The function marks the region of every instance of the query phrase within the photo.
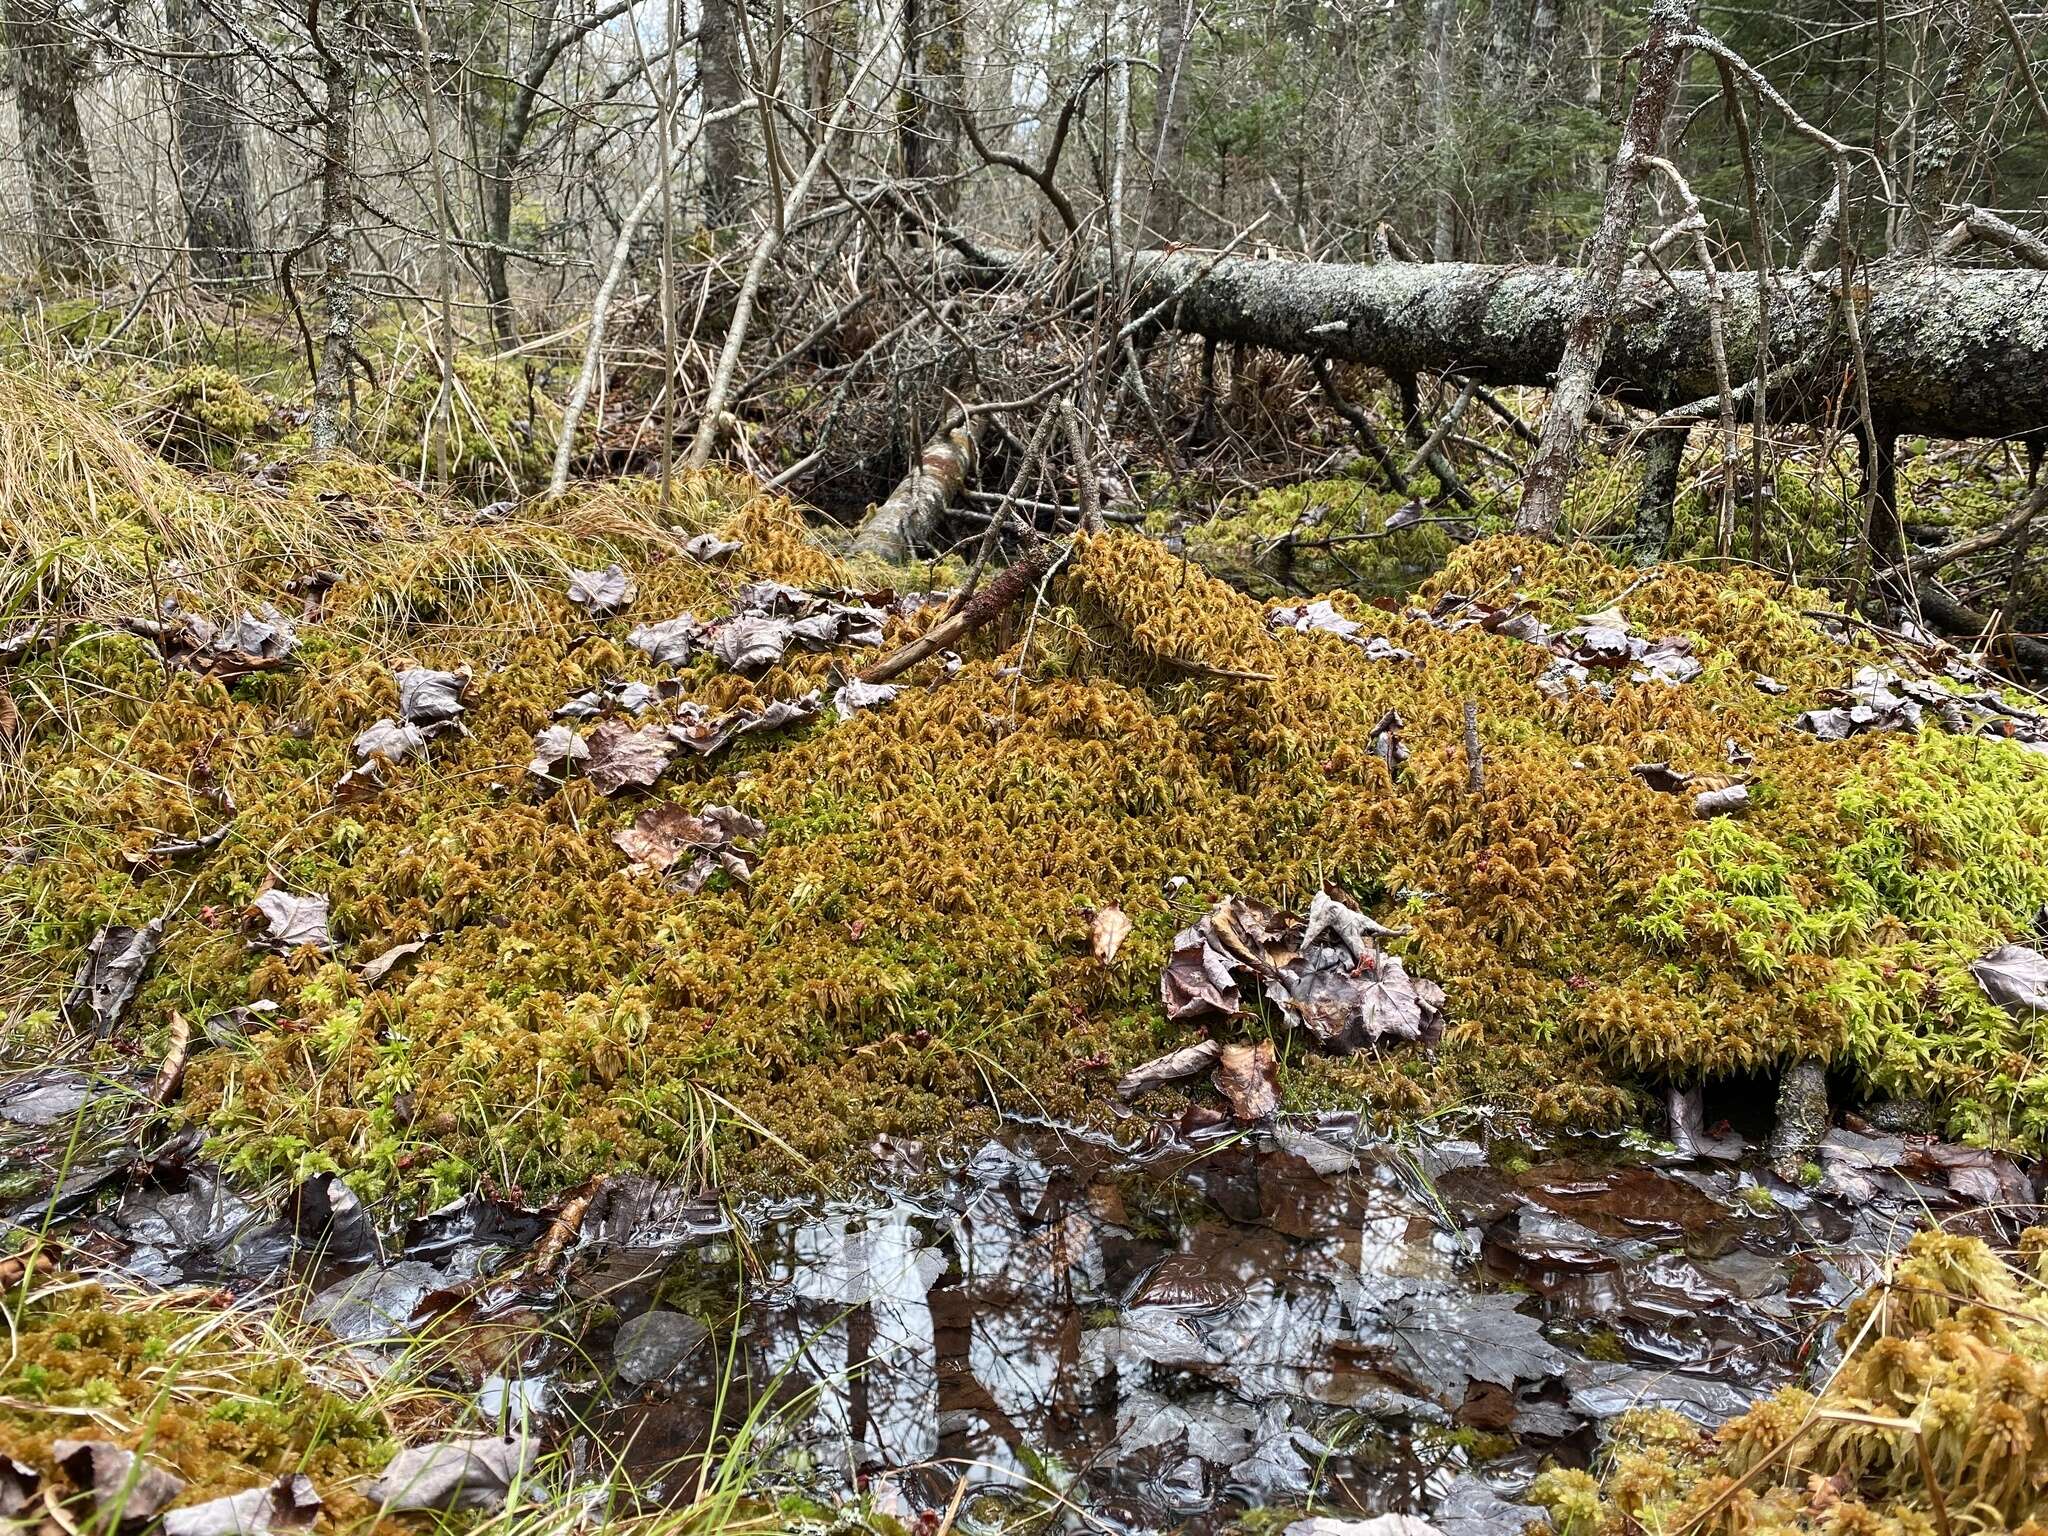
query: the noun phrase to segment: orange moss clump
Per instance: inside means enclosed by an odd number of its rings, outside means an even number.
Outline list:
[[[1554,628],[1617,600],[1640,633],[1687,635],[1704,667],[1695,681],[1540,692],[1549,653],[1504,636],[1336,601],[1414,658],[1377,662],[1333,635],[1270,633],[1262,607],[1135,535],[1078,541],[1040,613],[995,626],[956,674],[927,662],[892,703],[740,740],[712,760],[681,755],[653,794],[688,809],[724,803],[767,824],[750,886],[718,877],[697,894],[629,864],[611,840],[645,803],[534,783],[523,768],[560,703],[615,678],[657,683],[716,712],[830,688],[872,652],[799,653],[750,680],[704,656],[668,674],[624,642],[635,622],[724,616],[747,581],[829,587],[844,577],[786,504],[706,476],[657,521],[651,493],[629,485],[580,498],[545,528],[444,528],[388,545],[332,591],[293,668],[226,683],[165,671],[132,637],[88,632],[25,674],[29,810],[0,897],[33,914],[39,1028],[96,927],[175,913],[133,1018],[145,1032],[267,997],[278,1022],[192,1061],[185,1104],[238,1175],[263,1180],[340,1169],[367,1195],[427,1202],[479,1184],[544,1196],[617,1166],[756,1182],[892,1135],[964,1133],[999,1107],[1078,1117],[1101,1112],[1114,1072],[1189,1038],[1161,1015],[1156,984],[1174,932],[1229,893],[1284,907],[1334,881],[1393,924],[1410,968],[1447,988],[1452,1029],[1441,1048],[1326,1060],[1285,1041],[1288,1098],[1410,1114],[1481,1096],[1554,1124],[1614,1126],[1630,1113],[1637,1074],[1724,1072],[1814,1052],[1940,1102],[1985,1137],[2041,1137],[2031,1032],[1949,984],[1970,945],[2021,931],[2016,907],[2048,879],[2048,796],[2032,759],[2005,742],[1870,737],[1826,745],[1787,729],[1792,716],[1873,656],[1832,642],[1797,612],[1815,600],[1746,573],[1622,572],[1589,553],[1498,539],[1461,551],[1418,601],[1463,591],[1499,605],[1518,592]],[[394,665],[472,669],[464,721],[358,803],[334,798],[355,734],[395,708]],[[1755,754],[1756,804],[1731,834],[1628,772],[1645,759],[1719,772],[1731,736]],[[239,918],[267,881],[331,897],[336,954],[255,955]],[[597,623],[565,600],[562,569],[629,566],[640,592],[624,617]],[[232,836],[204,860],[133,874],[125,857],[219,824],[217,789],[237,808]],[[1115,902],[1134,928],[1113,964],[1088,954],[1086,909]],[[1486,785],[1472,795],[1461,742],[1464,703],[1478,704]],[[725,564],[700,564],[680,548],[699,529],[742,543]],[[1391,783],[1373,732],[1392,709],[1409,757]],[[421,954],[374,985],[360,964],[426,935]],[[1751,684],[1766,669],[1791,689],[1779,698]],[[2008,832],[1990,831],[1985,800],[2007,808]],[[892,619],[890,645],[931,619]]]
[[[1978,1240],[1930,1230],[1916,1235],[1889,1277],[1853,1306],[1839,1334],[1847,1357],[1819,1391],[1787,1388],[1709,1435],[1670,1413],[1634,1414],[1619,1421],[1600,1476],[1559,1469],[1538,1479],[1533,1496],[1548,1508],[1556,1536],[1610,1536],[1641,1530],[1688,1531],[1703,1536],[1773,1536],[1809,1533],[1923,1536],[1940,1529],[2041,1536],[2048,1491],[2048,1299],[2038,1267],[2042,1232],[2027,1235],[2036,1273],[2012,1271]]]

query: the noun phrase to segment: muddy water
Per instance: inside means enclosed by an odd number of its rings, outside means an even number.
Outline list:
[[[578,1478],[659,1500],[684,1494],[702,1457],[744,1438],[749,1460],[781,1486],[831,1504],[860,1489],[904,1516],[961,1499],[966,1528],[1040,1511],[1125,1530],[1220,1530],[1248,1505],[1318,1502],[1342,1511],[1423,1513],[1453,1536],[1517,1530],[1527,1514],[1514,1503],[1542,1458],[1584,1459],[1605,1421],[1633,1406],[1664,1405],[1711,1425],[1827,1357],[1833,1316],[1931,1207],[1982,1223],[1946,1194],[1897,1177],[1838,1198],[1806,1195],[1725,1163],[1594,1149],[1524,1159],[1459,1138],[1368,1144],[1341,1118],[1256,1136],[1148,1137],[1136,1150],[1049,1127],[1017,1125],[953,1165],[927,1167],[917,1147],[886,1148],[891,1177],[870,1198],[742,1212],[629,1177],[614,1180],[591,1206],[575,1246],[544,1279],[529,1265],[545,1216],[474,1200],[413,1223],[400,1244],[384,1243],[338,1182],[307,1190],[284,1215],[256,1209],[194,1166],[167,1165],[104,1213],[72,1224],[72,1241],[142,1279],[266,1287],[295,1272],[313,1291],[309,1309],[374,1357],[417,1335],[455,1337],[434,1379],[477,1400],[481,1414],[568,1448]]]
[[[537,1408],[541,1421],[619,1451],[637,1479],[704,1450],[724,1424],[758,1406],[777,1426],[757,1443],[789,1480],[828,1500],[858,1486],[911,1510],[944,1507],[964,1476],[969,1515],[989,1520],[1064,1503],[1125,1530],[1218,1530],[1248,1505],[1320,1501],[1345,1511],[1431,1514],[1453,1535],[1517,1529],[1526,1514],[1512,1505],[1542,1455],[1583,1458],[1603,1421],[1635,1405],[1664,1405],[1713,1424],[1799,1372],[1839,1307],[1911,1225],[1903,1211],[1847,1210],[1782,1190],[1767,1203],[1736,1169],[1579,1156],[1503,1173],[1470,1141],[1362,1148],[1342,1121],[1314,1130],[1129,1152],[1050,1129],[1018,1128],[983,1147],[925,1191],[833,1207],[759,1212],[739,1230],[642,1243],[631,1222],[578,1251],[567,1284],[586,1309],[573,1367],[559,1354],[496,1400]],[[682,1355],[656,1384],[621,1392],[618,1371],[639,1377],[666,1355],[641,1356],[650,1334]],[[683,1321],[666,1312],[712,1325],[701,1344]]]

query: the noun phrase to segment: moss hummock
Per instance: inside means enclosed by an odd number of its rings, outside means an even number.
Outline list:
[[[94,620],[177,585],[87,569],[42,600],[85,607],[63,644],[18,666],[20,801],[0,893],[27,951],[11,970],[31,1051],[64,1034],[55,1005],[95,929],[169,914],[165,945],[129,1019],[127,1049],[153,1055],[174,1011],[193,1022],[259,998],[278,1007],[246,1042],[195,1055],[182,1107],[238,1178],[267,1183],[338,1169],[389,1213],[479,1186],[541,1198],[619,1166],[753,1183],[843,1161],[878,1135],[969,1134],[1000,1108],[1085,1118],[1106,1113],[1115,1073],[1192,1037],[1161,1014],[1157,981],[1174,933],[1226,894],[1300,908],[1328,881],[1410,935],[1397,945],[1412,972],[1443,984],[1451,1027],[1441,1046],[1326,1059],[1283,1037],[1281,1079],[1290,1105],[1355,1104],[1394,1118],[1483,1101],[1551,1126],[1615,1127],[1636,1113],[1641,1086],[1822,1056],[1876,1091],[1922,1095],[1972,1138],[2038,1148],[2048,1131],[2037,1031],[1985,1003],[1963,964],[2024,931],[2048,889],[2048,768],[2011,742],[1896,734],[1823,744],[1790,723],[1878,653],[1831,639],[1801,613],[1820,599],[1748,572],[1624,571],[1591,552],[1495,538],[1461,549],[1399,613],[1337,597],[1339,609],[1413,658],[1377,661],[1335,635],[1271,632],[1263,607],[1137,534],[1079,541],[1062,563],[1041,608],[984,631],[956,674],[927,662],[891,704],[740,739],[712,760],[683,755],[651,795],[688,809],[727,804],[767,824],[750,887],[719,874],[697,894],[631,865],[612,841],[647,798],[541,786],[524,771],[536,738],[570,695],[633,679],[718,712],[831,688],[873,652],[799,653],[751,681],[706,656],[672,672],[624,643],[634,623],[724,615],[752,579],[827,589],[847,579],[790,506],[724,476],[682,480],[665,510],[655,487],[628,482],[478,527],[379,472],[332,465],[277,493],[209,490],[253,601],[313,564],[334,571],[291,668],[225,681],[167,668],[146,643]],[[1431,624],[1422,611],[1452,592],[1526,605],[1555,629],[1617,602],[1638,633],[1687,637],[1703,666],[1696,680],[1539,690],[1551,654],[1485,628]],[[464,720],[363,798],[336,798],[356,734],[395,710],[394,668],[414,664],[473,672]],[[1707,824],[1629,771],[1643,761],[1724,773],[1730,738],[1754,756],[1751,809]],[[244,914],[265,888],[331,897],[334,954],[258,952]],[[599,623],[566,601],[566,571],[616,560],[640,582],[628,613]],[[216,565],[182,556],[169,518],[149,526],[146,571],[191,573],[192,598],[222,610]],[[1134,930],[1113,964],[1088,953],[1088,909],[1117,903]],[[152,860],[149,849],[214,832],[233,806],[227,838],[203,857]],[[1373,732],[1393,709],[1410,758],[1391,784]],[[1461,726],[1476,703],[1486,785],[1469,794]],[[699,564],[682,548],[700,530],[742,544],[726,564]],[[375,984],[359,969],[395,944],[425,947]],[[932,607],[889,621],[890,646],[931,622]],[[1256,1017],[1215,1027],[1256,1036],[1278,1027]],[[235,521],[241,497],[272,520]]]
[[[108,1439],[176,1475],[185,1485],[176,1505],[192,1505],[302,1472],[314,1481],[329,1526],[359,1524],[375,1511],[354,1485],[387,1461],[395,1448],[388,1426],[347,1371],[311,1358],[308,1340],[291,1341],[275,1318],[225,1309],[216,1294],[110,1292],[82,1279],[47,1276],[0,1296],[9,1343],[0,1377],[0,1453],[32,1468],[53,1488],[66,1489],[51,1446],[64,1439]],[[315,1352],[335,1354],[330,1343]]]

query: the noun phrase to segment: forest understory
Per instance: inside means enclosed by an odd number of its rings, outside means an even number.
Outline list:
[[[2048,577],[2035,527],[2048,507],[2048,113],[2034,13],[1799,0],[1780,17],[1699,1],[993,4],[412,5],[0,0],[1,205],[0,618],[0,1536],[677,1536],[704,1531],[898,1536],[2048,1536]]]

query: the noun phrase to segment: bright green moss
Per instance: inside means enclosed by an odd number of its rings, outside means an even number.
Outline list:
[[[311,1477],[325,1503],[324,1517],[344,1524],[371,1512],[354,1484],[386,1461],[394,1449],[389,1427],[375,1406],[332,1385],[347,1373],[320,1370],[307,1352],[330,1348],[287,1330],[287,1325],[222,1308],[217,1295],[110,1293],[82,1281],[45,1277],[0,1296],[7,1326],[4,1363],[0,1363],[0,1451],[54,1478],[53,1441],[85,1434],[110,1438],[176,1474],[188,1485],[178,1502],[184,1506],[302,1471]]]

